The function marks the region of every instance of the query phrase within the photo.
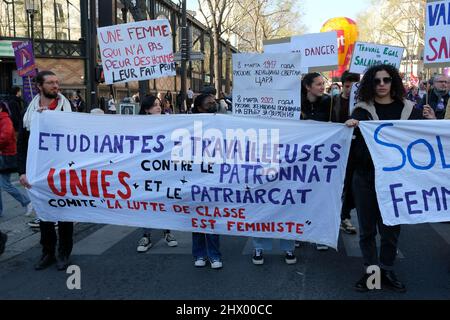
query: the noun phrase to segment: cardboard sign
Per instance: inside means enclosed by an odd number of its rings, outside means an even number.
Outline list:
[[[109,84],[152,79],[176,75],[176,68],[172,48],[172,36],[169,21],[165,19],[158,20],[148,20],[131,23],[98,28],[98,36],[101,56],[105,79],[105,83]]]
[[[338,48],[337,33],[334,31],[328,32],[309,34],[280,39],[264,41],[264,52],[270,53],[283,52],[300,52],[302,59],[302,73],[336,70],[338,67]]]
[[[450,65],[450,0],[443,1],[427,0],[427,3],[425,13],[425,37],[424,60],[424,64],[428,67],[445,67]]]
[[[376,44],[361,42],[356,42],[352,56],[349,72],[363,74],[366,70],[372,66],[376,65],[385,64],[391,65],[399,69],[401,62],[403,56],[404,48],[401,47]]]

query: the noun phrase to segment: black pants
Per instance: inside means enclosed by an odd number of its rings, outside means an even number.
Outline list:
[[[43,247],[43,255],[55,255],[55,251],[57,239],[54,222],[50,222],[40,221],[40,226],[41,238],[40,242]],[[58,222],[58,231],[59,241],[58,254],[64,256],[70,256],[73,246],[73,222]]]
[[[342,199],[341,220],[349,219],[351,218],[350,213],[353,208],[355,208],[353,197],[352,186],[352,181],[354,169],[350,164],[349,165],[348,163],[345,177],[344,184]]]
[[[363,173],[357,170],[355,170],[353,178],[354,199],[358,216],[360,240],[360,247],[364,260],[365,266],[373,265],[377,265],[386,270],[392,270],[396,256],[398,240],[400,233],[400,225],[394,226],[387,226],[383,224],[381,215],[377,201],[375,187],[374,174]],[[381,238],[379,260],[378,256],[376,243],[377,227]]]

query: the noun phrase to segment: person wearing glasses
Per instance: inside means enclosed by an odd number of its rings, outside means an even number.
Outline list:
[[[437,119],[444,119],[447,104],[449,103],[449,88],[448,90],[449,79],[446,75],[442,74],[437,74],[432,79],[432,83],[433,87],[428,93],[428,98],[425,95],[422,99],[421,106],[425,106],[430,107],[434,110]],[[429,103],[427,105],[427,98]]]
[[[356,137],[353,141],[351,150],[355,168],[352,184],[354,192],[354,199],[358,217],[360,237],[360,248],[363,256],[365,268],[372,265],[378,265],[381,270],[381,281],[382,287],[399,292],[405,292],[407,287],[399,280],[394,272],[394,263],[396,258],[398,241],[400,233],[400,225],[394,226],[384,225],[382,219],[376,196],[375,185],[375,169],[367,146],[358,127],[355,131]],[[356,106],[349,120],[345,124],[349,127],[357,127],[360,120],[401,120],[436,119],[432,108],[425,106],[423,110],[416,109],[411,101],[405,99],[406,94],[398,70],[389,65],[378,65],[368,69],[361,82],[358,95],[360,101]],[[370,275],[364,269],[364,275],[355,285],[354,289],[360,292],[368,291],[367,280]],[[378,255],[376,240],[377,228],[381,237],[380,254]]]
[[[32,187],[29,182],[26,175],[26,162],[28,154],[28,144],[29,140],[33,114],[47,110],[59,112],[72,112],[72,108],[70,103],[63,95],[59,93],[59,84],[57,76],[52,71],[40,71],[36,77],[36,83],[39,90],[39,94],[35,96],[28,107],[23,119],[23,127],[19,133],[18,143],[17,147],[18,151],[18,165],[19,181],[24,187],[29,189]],[[58,222],[58,230],[59,240],[58,255],[55,257],[55,250],[57,239],[54,222],[38,220],[41,236],[40,242],[42,246],[42,255],[39,261],[35,266],[35,270],[42,270],[55,263],[58,270],[65,270],[69,264],[69,257],[71,253],[73,245],[73,222]]]

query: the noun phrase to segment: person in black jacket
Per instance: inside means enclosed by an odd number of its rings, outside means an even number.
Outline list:
[[[426,94],[419,105],[420,106],[425,106],[430,107],[434,110],[437,119],[444,119],[446,107],[449,101],[449,91],[448,87],[449,79],[446,75],[440,74],[433,76],[432,81],[433,89],[428,92],[428,99]],[[427,103],[427,98],[428,100],[428,106]]]
[[[336,121],[335,117],[332,111],[331,97],[325,94],[325,83],[323,77],[318,73],[308,73],[303,78],[301,83],[302,87],[301,92],[301,120],[331,121]]]
[[[375,169],[369,151],[360,131],[356,129],[351,151],[355,167],[352,184],[359,225],[360,237],[360,247],[363,256],[365,268],[377,264],[381,270],[381,283],[384,288],[388,288],[398,292],[406,292],[406,286],[398,280],[394,270],[394,264],[396,257],[401,225],[388,226],[383,223],[377,200],[375,188]],[[435,118],[433,109],[425,107],[423,111],[415,108],[412,102],[405,99],[406,94],[398,70],[389,65],[378,65],[368,69],[363,78],[359,90],[359,101],[351,117],[345,124],[350,127],[357,127],[359,120],[399,120]],[[365,272],[363,276],[355,285],[355,289],[360,292],[368,291],[367,281],[370,275]],[[381,238],[380,253],[378,257],[376,241],[377,228]]]
[[[13,87],[11,91],[11,97],[8,103],[11,113],[10,117],[13,123],[14,128],[16,132],[20,132],[19,131],[22,126],[23,103],[22,96],[22,92],[20,88],[18,87]]]

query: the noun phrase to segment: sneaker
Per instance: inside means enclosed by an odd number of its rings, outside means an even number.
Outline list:
[[[206,265],[206,259],[204,258],[197,258],[194,263],[195,267],[205,267]]]
[[[34,266],[35,270],[41,270],[45,269],[56,262],[56,259],[54,255],[50,255],[46,254],[48,255],[43,255],[37,264]]]
[[[40,224],[40,219],[38,218],[36,219],[35,219],[27,223],[29,227],[34,228],[39,228]]]
[[[295,243],[295,247],[298,248],[301,246],[301,242],[296,240]]]
[[[285,260],[286,264],[295,264],[297,261],[295,254],[294,255],[293,251],[286,251]]]
[[[218,269],[222,268],[223,265],[221,261],[219,260],[212,260],[211,263],[211,268],[214,269]]]
[[[259,249],[255,249],[254,252],[254,256],[253,254],[252,260],[253,264],[257,265],[261,265],[264,264],[263,251],[264,250]]]
[[[402,293],[406,292],[406,288],[404,284],[400,281],[398,279],[394,271],[381,269],[381,282],[382,288],[386,288],[394,291]]]
[[[137,248],[137,252],[146,252],[150,247],[151,249],[152,243],[150,237],[146,235],[145,235],[139,240]]]
[[[316,250],[320,251],[324,251],[328,250],[328,246],[321,244],[316,244]]]
[[[25,216],[29,217],[33,215],[34,211],[34,209],[31,202],[26,206],[26,209]]]
[[[5,249],[5,245],[7,241],[8,237],[7,234],[0,232],[0,255],[2,255]]]
[[[345,220],[341,220],[340,229],[341,230],[348,234],[357,234],[356,229],[351,223],[349,219],[343,219]]]
[[[169,247],[174,247],[178,245],[178,243],[174,236],[169,232],[167,233],[165,233],[164,236],[166,242]]]

